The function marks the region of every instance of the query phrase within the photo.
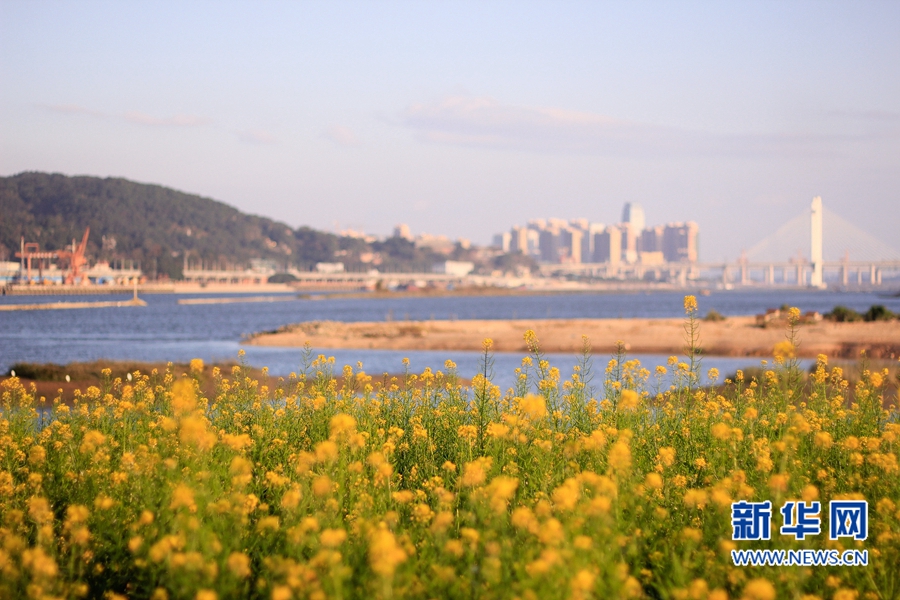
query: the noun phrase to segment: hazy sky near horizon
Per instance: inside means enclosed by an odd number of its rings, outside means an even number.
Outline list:
[[[808,207],[812,196],[821,195],[827,208],[897,249],[900,240],[900,2],[35,2],[0,0],[0,175],[32,170],[128,178],[212,197],[252,213],[332,231],[351,228],[384,235],[402,221],[416,233],[445,234],[487,244],[492,234],[537,217],[585,218],[606,223],[619,221],[624,202],[640,202],[650,225],[691,219],[700,223],[702,260],[732,259]]]

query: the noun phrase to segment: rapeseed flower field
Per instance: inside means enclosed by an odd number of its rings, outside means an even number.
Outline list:
[[[621,351],[600,368],[592,367],[587,340],[582,361],[567,378],[545,361],[535,332],[524,333],[531,353],[523,359],[515,388],[505,391],[491,383],[491,342],[485,341],[482,373],[462,387],[452,361],[441,370],[384,379],[347,366],[336,378],[333,359],[320,356],[291,377],[252,380],[242,365],[224,373],[193,360],[189,372],[137,372],[82,391],[70,405],[37,397],[14,377],[3,383],[0,422],[0,598],[137,598],[206,600],[232,598],[629,598],[716,599],[884,599],[900,597],[900,430],[896,397],[886,397],[889,372],[865,369],[855,385],[821,355],[813,373],[801,373],[793,351],[802,336],[795,311],[786,338],[758,377],[703,372],[696,299],[686,298],[686,354],[651,372]],[[827,502],[842,499],[868,500],[868,537],[864,540],[814,535],[797,540],[778,535],[779,508],[789,501]],[[868,566],[735,566],[732,549],[867,549]],[[733,541],[732,503],[772,501],[771,540]]]

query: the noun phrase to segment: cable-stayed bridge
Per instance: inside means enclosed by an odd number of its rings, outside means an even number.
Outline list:
[[[839,215],[824,207],[823,212],[823,257],[825,261],[839,262],[848,257],[853,261],[871,262],[894,261],[900,260],[900,251],[860,229]],[[746,252],[747,259],[755,263],[764,262],[776,262],[800,256],[810,261],[811,234],[810,211],[805,211],[785,223],[774,232],[750,248]]]
[[[887,280],[900,284],[900,251],[864,231],[834,212],[824,208],[821,198],[813,198],[809,209],[793,217],[748,250],[737,261],[714,263],[662,263],[646,264],[641,261],[597,264],[544,264],[539,268],[542,275],[574,278],[663,282],[684,286],[693,281],[717,281],[722,287],[743,286],[766,286],[858,288],[880,286]]]
[[[697,265],[702,269],[721,269],[722,284],[760,285],[784,285],[822,287],[829,285],[843,287],[882,285],[885,275],[893,277],[900,274],[900,251],[862,230],[839,215],[823,207],[821,198],[814,198],[810,209],[787,221],[774,232],[744,252],[736,263]]]

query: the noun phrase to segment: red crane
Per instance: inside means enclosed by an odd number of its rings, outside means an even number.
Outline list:
[[[36,260],[40,278],[42,281],[43,262],[46,260],[57,258],[58,253],[53,251],[45,252],[41,252],[38,243],[26,243],[23,236],[21,243],[21,250],[14,255],[23,260],[24,264],[27,265],[27,283],[32,283],[32,261]]]
[[[57,254],[60,259],[67,260],[69,269],[65,279],[65,284],[73,284],[77,278],[81,275],[81,268],[88,263],[84,255],[89,234],[90,228],[87,226],[81,242],[77,247],[74,239],[72,243],[72,249],[59,251]]]

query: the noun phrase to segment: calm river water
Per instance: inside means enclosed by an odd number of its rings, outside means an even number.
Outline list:
[[[208,297],[216,295],[146,295],[147,307],[0,312],[0,372],[6,372],[15,362],[46,362],[63,363],[101,359],[180,362],[199,356],[208,362],[235,360],[243,337],[254,332],[275,329],[286,324],[314,320],[355,321],[453,319],[680,317],[682,313],[682,292],[426,298],[419,297],[373,298],[303,299],[266,303],[178,305],[179,298]],[[870,293],[819,291],[722,291],[698,298],[701,315],[712,308],[726,316],[754,314],[785,304],[826,313],[839,303],[862,312],[874,304],[883,304],[895,312],[900,312],[900,298]],[[410,359],[413,372],[427,367],[441,368],[446,358],[457,362],[461,376],[470,377],[478,370],[478,352],[419,352],[313,349],[317,352],[336,357],[337,367],[362,361],[367,373],[401,372],[403,356]],[[246,347],[246,361],[253,366],[268,366],[274,375],[284,375],[299,368],[301,349]],[[518,354],[495,355],[496,383],[508,386],[522,357]],[[724,373],[759,363],[755,358],[706,358],[703,369],[714,366]],[[28,303],[60,301],[60,297],[16,297],[0,297],[0,303]],[[576,361],[571,355],[550,356],[551,362],[565,373]],[[648,368],[665,362],[665,356],[639,356]],[[65,300],[114,300],[112,296],[80,297]],[[608,357],[597,357],[595,367],[601,371]]]

